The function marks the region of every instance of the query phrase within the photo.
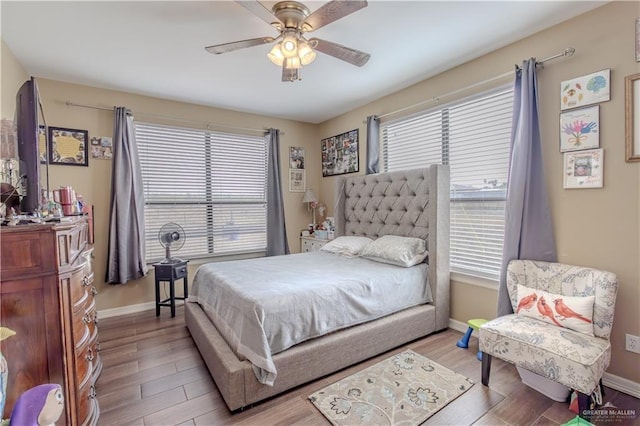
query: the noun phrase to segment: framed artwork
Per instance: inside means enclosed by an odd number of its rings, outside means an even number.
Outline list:
[[[39,153],[40,164],[47,164],[47,152],[46,148],[47,144],[46,139],[46,127],[43,125],[39,125],[38,128]]]
[[[305,159],[305,152],[303,147],[293,147],[293,146],[289,148],[289,167],[292,169],[304,169],[305,167],[304,163]]]
[[[289,169],[289,192],[305,192],[306,188],[306,177],[304,169]]]
[[[638,73],[625,77],[625,153],[627,162],[640,162],[640,73]]]
[[[561,82],[561,110],[570,109],[610,100],[610,68],[587,75],[573,79]]]
[[[640,18],[636,18],[635,23],[635,50],[636,62],[640,62]]]
[[[599,148],[599,105],[568,111],[560,114],[560,151],[565,152],[586,149]]]
[[[323,177],[355,172],[359,172],[358,144],[359,130],[356,129],[328,138],[321,140],[322,169]]]
[[[91,159],[101,159],[108,160],[112,159],[113,155],[112,138],[110,137],[92,137],[90,141],[91,149]]]
[[[82,130],[54,127],[49,127],[49,160],[50,164],[82,166],[88,166],[88,131]]]
[[[563,186],[565,189],[580,188],[599,188],[603,187],[603,149],[596,149],[592,150],[587,150],[564,153],[564,182]]]

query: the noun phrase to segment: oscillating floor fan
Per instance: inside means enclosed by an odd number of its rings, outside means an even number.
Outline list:
[[[186,239],[184,229],[179,225],[173,222],[170,222],[163,225],[158,232],[158,239],[160,243],[165,249],[165,259],[160,263],[179,263],[183,260],[171,256],[171,250],[176,251],[183,247]]]

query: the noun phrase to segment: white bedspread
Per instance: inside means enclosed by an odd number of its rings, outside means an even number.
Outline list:
[[[410,268],[398,267],[361,258],[350,258],[323,252],[312,252],[281,256],[204,264],[196,272],[189,302],[199,303],[239,358],[250,360],[259,382],[273,386],[277,373],[271,356],[303,341],[340,329],[376,319],[409,307],[430,302],[432,298],[427,280],[427,267],[424,263]]]

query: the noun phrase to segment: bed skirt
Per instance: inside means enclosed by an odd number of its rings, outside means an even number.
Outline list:
[[[273,387],[258,383],[250,361],[240,361],[197,303],[185,303],[185,318],[186,324],[227,406],[233,411],[332,373],[439,330],[436,327],[436,308],[432,305],[421,305],[360,325],[352,327],[304,342],[273,356],[273,360],[279,373]]]

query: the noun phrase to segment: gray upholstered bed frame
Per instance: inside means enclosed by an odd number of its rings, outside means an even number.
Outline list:
[[[304,342],[273,356],[278,373],[274,386],[266,386],[257,381],[250,363],[237,357],[197,303],[188,303],[184,306],[186,323],[201,354],[229,409],[236,410],[302,384],[324,376],[411,341],[448,327],[449,311],[449,172],[446,166],[432,165],[427,168],[344,178],[338,180],[335,213],[337,235],[362,235],[374,238],[387,234],[419,237],[427,240],[429,255],[429,281],[434,299],[433,303],[414,307],[383,318]]]

